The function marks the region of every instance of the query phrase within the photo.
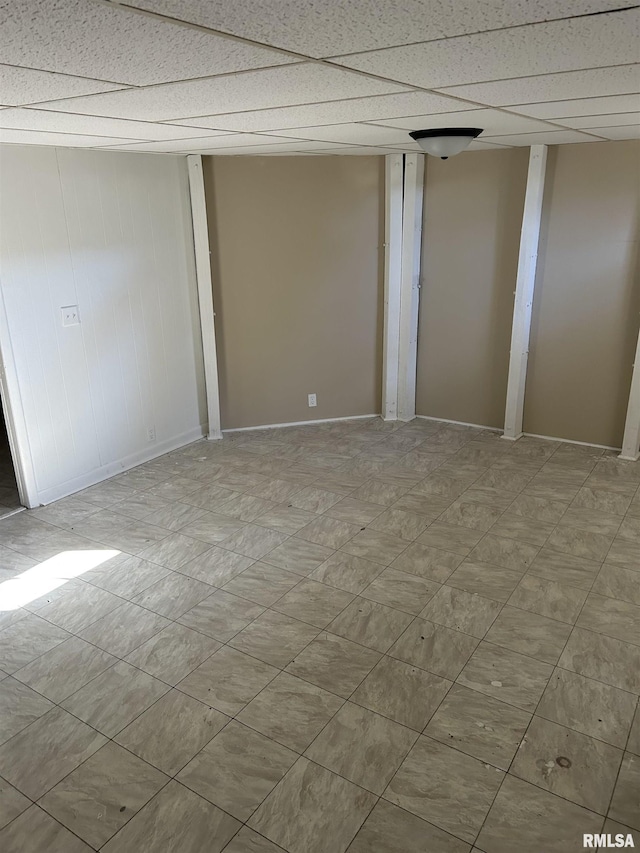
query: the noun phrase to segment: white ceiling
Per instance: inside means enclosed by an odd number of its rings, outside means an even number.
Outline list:
[[[359,154],[419,150],[408,135],[408,130],[444,126],[481,126],[485,133],[472,145],[476,149],[638,138],[640,125],[640,7],[631,0],[259,0],[0,0],[0,142],[176,153],[205,152],[220,154]]]

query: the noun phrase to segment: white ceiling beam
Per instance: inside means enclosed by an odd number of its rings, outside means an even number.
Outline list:
[[[523,434],[523,417],[533,303],[547,157],[547,145],[531,145],[521,233],[514,305],[505,416],[504,439],[515,440]]]
[[[621,453],[620,458],[626,460],[634,461],[640,459],[640,330],[636,352],[631,384]]]
[[[187,158],[194,244],[196,274],[204,364],[205,386],[208,416],[208,439],[222,439],[219,397],[219,385],[215,330],[215,317],[212,286],[209,243],[205,191],[201,155],[189,155]]]
[[[382,416],[384,420],[396,420],[398,415],[398,386],[400,330],[400,293],[402,266],[403,177],[404,168],[403,155],[399,154],[385,155],[385,231],[384,254],[384,307]]]
[[[400,295],[400,322],[398,364],[398,420],[409,421],[415,417],[418,317],[420,282],[421,243],[422,231],[424,179],[424,154],[405,154],[402,236],[402,261]]]

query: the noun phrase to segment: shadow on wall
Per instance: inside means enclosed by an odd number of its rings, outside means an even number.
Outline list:
[[[504,424],[511,330],[520,235],[527,171],[528,154],[525,148],[465,152],[446,162],[427,157],[422,257],[422,284],[418,338],[417,412],[422,415],[499,428]]]
[[[218,210],[215,201],[217,195],[216,176],[209,157],[202,157],[205,190],[210,258],[211,273],[215,318],[214,318],[218,372],[219,394],[222,418],[223,403],[228,397],[227,380],[228,373],[226,361],[226,355],[227,349],[225,337],[225,326],[219,319],[224,315],[225,299],[225,294],[218,285],[221,280],[221,273],[218,219]]]
[[[497,196],[496,219],[498,223],[509,223],[509,227],[497,227],[496,232],[493,287],[491,291],[491,318],[490,339],[492,343],[491,356],[491,372],[497,393],[502,401],[503,411],[506,406],[506,397],[509,367],[509,358],[505,358],[505,352],[510,353],[513,311],[520,244],[520,225],[523,216],[526,187],[523,156],[513,156],[510,161],[501,192]],[[504,310],[505,296],[505,283],[513,281],[511,308],[507,313],[509,320],[507,324]],[[504,423],[504,418],[492,425],[502,429]]]
[[[207,157],[203,158],[209,228],[220,379],[221,418],[224,429],[373,414],[380,412],[383,307],[383,159],[379,157]],[[308,394],[317,394],[317,408],[308,407]]]
[[[639,325],[640,301],[640,264],[638,234],[640,219],[640,199],[638,169],[640,162],[640,142],[626,141],[549,147],[532,321],[529,363],[525,400],[524,427],[526,432],[620,448],[622,440]]]

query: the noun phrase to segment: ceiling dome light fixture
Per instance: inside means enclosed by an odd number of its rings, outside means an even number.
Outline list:
[[[438,157],[444,160],[461,152],[478,136],[484,131],[478,128],[459,128],[446,128],[414,131],[409,134],[427,154]]]

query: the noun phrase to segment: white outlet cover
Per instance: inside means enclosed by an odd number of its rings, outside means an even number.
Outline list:
[[[314,392],[314,394],[309,394],[308,397],[308,405],[309,407],[313,407],[317,406],[317,396]]]
[[[77,305],[70,306],[61,307],[62,319],[62,325],[67,326],[80,325],[80,320],[79,309]]]

